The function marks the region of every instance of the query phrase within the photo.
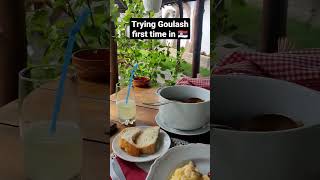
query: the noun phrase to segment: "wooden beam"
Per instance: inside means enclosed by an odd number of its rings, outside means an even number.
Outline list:
[[[13,0],[9,1],[0,1],[0,106],[18,98],[18,72],[26,66],[27,58],[26,47],[25,16],[24,0]]]
[[[263,3],[263,13],[262,42],[261,51],[264,52],[270,53],[277,52],[278,48],[278,40],[280,37],[284,37],[286,36],[287,26],[287,18],[288,0],[264,0]]]
[[[110,53],[110,73],[110,94],[112,94],[116,92],[116,85],[118,82],[118,67],[117,50],[117,44],[115,40],[115,26],[113,22],[111,24],[111,31],[112,35],[110,41],[110,48],[111,46]]]
[[[192,72],[192,77],[197,77],[197,76],[200,71],[200,60],[201,50],[202,34],[203,22],[204,4],[205,0],[197,0],[196,4],[195,19],[194,35],[195,35],[194,39],[193,50]]]
[[[179,9],[179,17],[182,18],[183,18],[183,7],[182,0],[177,0],[177,2]],[[177,41],[177,57],[179,55],[181,46],[181,41],[179,38]]]

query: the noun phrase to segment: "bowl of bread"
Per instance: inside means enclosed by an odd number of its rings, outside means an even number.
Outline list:
[[[112,148],[114,153],[119,157],[127,161],[134,162],[146,162],[151,161],[159,157],[165,153],[169,149],[171,142],[170,138],[167,133],[162,130],[157,126],[139,126],[135,127],[129,127],[122,130],[114,139],[112,143]]]

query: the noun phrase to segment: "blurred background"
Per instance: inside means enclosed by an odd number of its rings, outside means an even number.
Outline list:
[[[216,12],[217,18],[214,23],[217,24],[217,28],[218,36],[215,37],[216,43],[214,48],[216,53],[215,60],[218,60],[235,51],[241,50],[252,51],[263,51],[268,52],[278,48],[272,47],[266,48],[266,46],[270,46],[265,38],[278,36],[278,38],[283,37],[297,49],[314,48],[319,47],[320,43],[320,39],[319,35],[320,31],[320,1],[316,0],[283,0],[279,1],[267,0],[217,0],[215,4],[217,9]],[[275,28],[268,30],[271,26]]]

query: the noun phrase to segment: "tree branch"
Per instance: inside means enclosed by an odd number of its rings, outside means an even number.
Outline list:
[[[70,13],[68,13],[70,17],[71,16],[74,22],[76,23],[77,20],[74,13],[72,9],[72,7],[69,1],[67,1],[68,8]],[[88,44],[83,35],[81,32],[81,30],[79,33],[80,37],[85,45],[88,47]]]
[[[92,26],[95,28],[96,28],[96,24],[95,23],[93,14],[91,5],[90,0],[86,0],[86,3],[88,7],[90,10],[90,17],[92,22]],[[102,44],[100,36],[96,37],[98,38],[98,43],[99,41],[100,46],[102,46]]]

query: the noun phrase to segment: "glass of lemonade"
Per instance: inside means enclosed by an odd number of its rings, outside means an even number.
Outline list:
[[[134,89],[135,88],[131,87],[130,92],[128,99],[127,98],[128,90],[128,86],[121,85],[121,83],[118,83],[116,87],[116,101],[118,118],[121,124],[127,125],[134,124],[134,123],[136,119],[136,109],[135,96]]]
[[[57,121],[55,133],[50,133],[49,129],[56,96],[56,92],[60,78],[62,66],[58,65],[49,65],[47,66],[41,66],[26,68],[19,73],[19,104],[20,126],[20,133],[24,146],[25,172],[27,180],[80,180],[81,176],[80,172],[82,165],[82,139],[79,124],[78,109],[79,111],[78,102],[77,89],[78,79],[74,69],[70,67],[64,85],[64,94],[62,99],[61,108]]]

